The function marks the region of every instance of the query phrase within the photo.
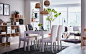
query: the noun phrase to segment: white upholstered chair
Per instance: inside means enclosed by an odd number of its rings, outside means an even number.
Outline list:
[[[28,49],[30,52],[30,41],[34,41],[36,39],[33,37],[25,36],[27,35],[23,32],[26,31],[25,26],[26,25],[19,25],[19,47],[20,49],[21,41],[24,41],[24,50],[26,51],[25,43],[27,40],[28,45]]]
[[[39,40],[43,37],[38,34],[27,34],[31,37],[35,37],[36,43],[36,49],[37,47],[37,40],[38,42],[38,46],[39,44]],[[27,28],[27,31],[29,31],[29,29],[28,24],[26,28]],[[35,42],[34,43],[35,45]],[[32,45],[32,44],[31,43],[31,45]]]
[[[62,44],[61,43],[61,39],[62,35],[63,27],[64,26],[60,25],[59,24],[57,32],[57,36],[56,40],[58,45],[58,50],[59,48],[59,41],[61,46]],[[62,45],[61,48],[62,50]]]
[[[52,53],[53,51],[53,44],[55,43],[56,44],[56,39],[55,39],[57,35],[57,25],[53,25],[51,31],[51,36],[48,38],[44,38],[44,41],[43,42],[47,43],[45,42],[50,43],[51,43]],[[40,39],[40,52],[41,50],[41,45],[42,39]],[[56,46],[55,44],[55,49],[56,47]]]

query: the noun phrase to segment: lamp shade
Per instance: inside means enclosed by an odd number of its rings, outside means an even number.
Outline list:
[[[45,2],[44,0],[44,5],[47,6],[51,5],[49,4],[51,3],[47,0]]]
[[[35,8],[41,8],[40,3],[36,3]]]
[[[44,7],[44,11],[42,11],[39,13],[43,15],[44,13],[44,15],[49,14],[45,9]]]

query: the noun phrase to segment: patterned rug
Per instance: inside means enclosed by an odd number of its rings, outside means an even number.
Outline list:
[[[66,40],[61,40],[65,42],[75,43],[76,44],[81,43],[81,40],[75,39],[76,40],[72,39],[64,39]]]
[[[52,53],[52,51],[51,51],[51,46],[50,45],[48,45],[48,49],[46,49],[45,47],[44,52],[41,52],[39,51],[39,47],[37,49],[34,49],[34,46],[31,46],[30,51],[28,51],[28,48],[26,47],[26,51],[24,51],[24,48],[16,49],[8,52],[5,52],[1,54],[55,54],[63,50],[63,49],[67,48],[68,46],[62,46],[62,49],[60,48],[60,50],[58,50],[58,48],[57,48],[57,51],[56,52],[54,47],[54,53]],[[58,47],[58,46],[57,47]]]

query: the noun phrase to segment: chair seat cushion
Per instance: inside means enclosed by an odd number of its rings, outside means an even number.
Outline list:
[[[44,38],[44,41],[43,42],[47,42],[51,43],[51,42],[50,38]],[[42,42],[42,38],[41,40],[40,38],[40,42]]]
[[[29,37],[35,37],[35,40],[38,40],[42,38],[42,36],[35,34],[30,34]]]
[[[31,41],[35,40],[35,37],[25,37],[26,41]],[[20,40],[24,41],[24,38],[20,38]]]

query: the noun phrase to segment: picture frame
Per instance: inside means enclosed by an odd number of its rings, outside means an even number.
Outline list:
[[[4,4],[2,3],[0,3],[0,15],[3,15],[4,8]]]
[[[10,5],[8,4],[4,4],[4,14],[5,16],[9,16],[10,14]]]

